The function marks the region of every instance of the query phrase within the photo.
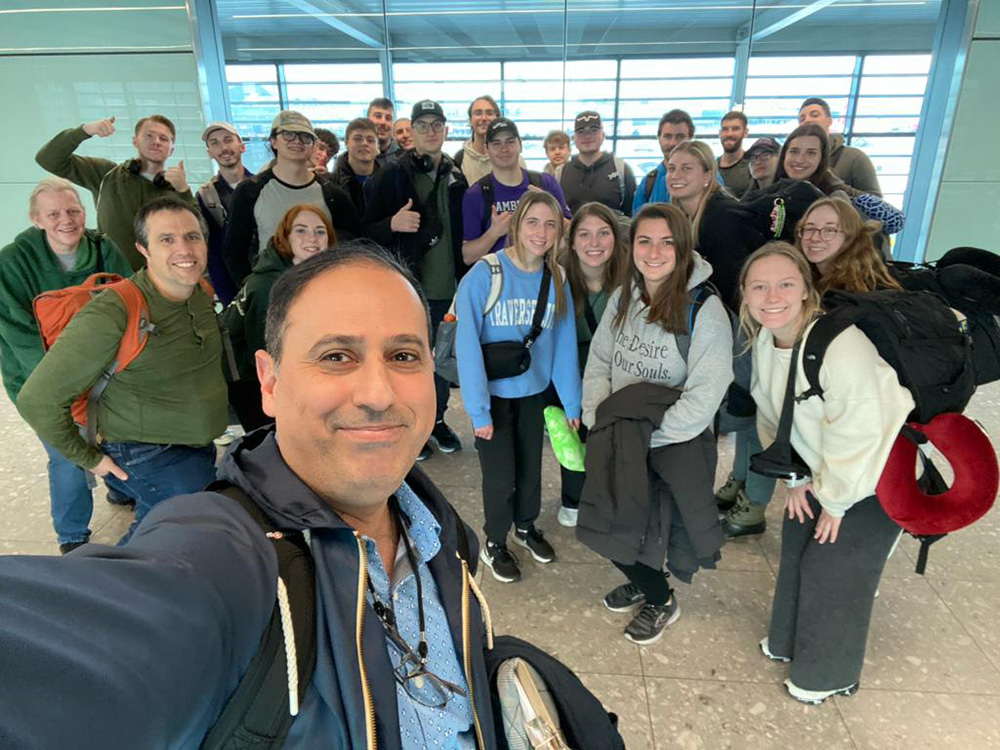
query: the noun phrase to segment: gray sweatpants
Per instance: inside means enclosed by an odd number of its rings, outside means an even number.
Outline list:
[[[785,518],[782,533],[781,561],[772,609],[768,646],[772,654],[792,658],[790,678],[797,687],[818,691],[845,688],[858,682],[862,668],[874,597],[888,554],[902,530],[885,514],[874,494],[855,505],[843,516],[836,543],[819,545],[812,537],[822,509],[818,502],[810,501],[815,518],[802,523]]]

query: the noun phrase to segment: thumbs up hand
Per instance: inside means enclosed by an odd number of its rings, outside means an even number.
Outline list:
[[[391,218],[390,227],[393,232],[414,233],[419,230],[420,222],[420,216],[418,212],[412,210],[413,202],[412,198]]]
[[[107,137],[113,135],[116,129],[114,125],[115,119],[115,116],[83,124],[83,129],[86,134],[90,136]]]
[[[177,165],[169,168],[164,173],[164,177],[177,192],[183,193],[189,189],[186,177],[183,159]]]

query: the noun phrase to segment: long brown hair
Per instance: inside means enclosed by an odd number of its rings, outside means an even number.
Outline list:
[[[745,287],[750,268],[758,261],[771,256],[780,256],[789,259],[796,267],[803,280],[808,297],[803,303],[797,336],[801,336],[806,327],[821,310],[820,296],[813,282],[810,266],[803,253],[794,246],[784,241],[772,241],[764,245],[750,255],[742,267],[739,278],[741,297],[739,316],[740,327],[747,342],[747,348],[751,347],[762,326],[750,315]]]
[[[328,238],[328,248],[337,244],[338,238],[330,220],[322,209],[313,204],[297,204],[290,208],[278,223],[271,240],[279,256],[286,261],[291,261],[293,257],[292,249],[288,238],[291,234],[294,223],[299,214],[306,211],[311,212],[318,216],[326,229]]]
[[[528,210],[537,203],[542,203],[550,208],[557,222],[557,230],[554,245],[545,255],[545,262],[550,270],[555,289],[555,310],[557,317],[567,310],[567,303],[564,287],[565,279],[559,260],[562,250],[565,226],[565,221],[561,206],[555,198],[547,192],[530,190],[521,197],[511,220],[507,240],[507,247],[523,265],[526,265],[526,256],[519,237],[521,225]]]
[[[708,175],[708,184],[701,198],[697,210],[690,218],[693,246],[697,246],[698,242],[700,224],[705,208],[713,196],[722,189],[718,179],[718,166],[710,147],[702,141],[688,140],[679,144],[671,150],[668,160],[678,153],[686,153],[696,158]]]
[[[563,250],[561,262],[565,270],[574,304],[575,313],[578,318],[584,314],[587,302],[588,289],[579,257],[574,248],[576,234],[583,220],[592,217],[598,219],[609,227],[614,239],[613,249],[610,257],[603,267],[602,290],[610,291],[619,285],[622,272],[627,261],[626,257],[627,251],[618,220],[612,210],[602,203],[590,202],[580,207],[573,216],[569,226],[567,242]]]
[[[882,229],[878,221],[864,220],[853,206],[845,199],[828,197],[817,201],[810,206],[798,223],[796,230],[796,246],[802,254],[808,260],[802,245],[801,233],[810,215],[819,208],[826,206],[834,210],[838,217],[839,227],[844,236],[844,242],[838,253],[828,262],[826,272],[820,272],[816,267],[818,292],[822,295],[832,289],[854,292],[865,292],[877,289],[902,289],[900,285],[890,274],[879,251],[874,244],[874,239]]]
[[[647,306],[646,321],[651,324],[658,323],[671,333],[688,333],[686,311],[691,300],[687,286],[693,267],[694,245],[690,222],[684,213],[674,204],[653,203],[644,205],[632,220],[630,231],[630,242],[631,250],[625,267],[618,310],[612,323],[617,330],[622,329],[632,301],[633,289],[639,289],[641,301]],[[675,265],[673,270],[656,291],[652,298],[647,293],[643,277],[635,264],[634,253],[635,241],[640,224],[647,220],[665,220],[672,234],[675,248]]]
[[[775,180],[790,178],[784,165],[787,152],[790,146],[795,139],[808,136],[816,137],[820,144],[820,162],[808,181],[810,182],[826,195],[830,195],[834,191],[843,187],[844,183],[830,170],[830,143],[828,134],[822,127],[814,123],[806,123],[793,130],[786,139],[780,152]]]

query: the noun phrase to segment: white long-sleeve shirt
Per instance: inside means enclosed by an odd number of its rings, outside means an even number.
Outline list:
[[[910,392],[900,384],[895,370],[882,359],[869,339],[856,326],[851,326],[829,344],[819,374],[819,381],[824,393],[794,404],[791,444],[811,469],[814,496],[831,516],[840,517],[854,504],[873,494],[896,437],[915,404]],[[757,405],[757,423],[762,445],[766,447],[774,442],[784,398],[792,350],[776,348],[770,331],[762,329],[754,342],[751,393]],[[795,384],[796,396],[809,389],[800,354]],[[806,333],[806,339],[812,330],[812,323]]]

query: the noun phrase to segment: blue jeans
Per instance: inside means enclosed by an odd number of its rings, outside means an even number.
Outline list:
[[[215,464],[216,452],[213,443],[202,447],[124,442],[120,443],[104,442],[100,448],[130,477],[124,482],[110,474],[104,478],[108,486],[135,499],[135,519],[128,531],[119,541],[119,545],[126,543],[147,513],[158,503],[174,496],[199,492],[215,480]]]
[[[768,478],[750,471],[750,456],[762,452],[763,448],[755,425],[736,432],[735,451],[733,473],[734,478],[745,483],[745,490],[750,501],[755,504],[766,506],[772,498],[776,482],[774,478]]]
[[[89,525],[93,511],[92,489],[97,485],[92,475],[67,459],[52,446],[42,440],[43,446],[48,456],[47,470],[49,482],[50,504],[52,520],[60,544],[86,542],[90,535]]]

